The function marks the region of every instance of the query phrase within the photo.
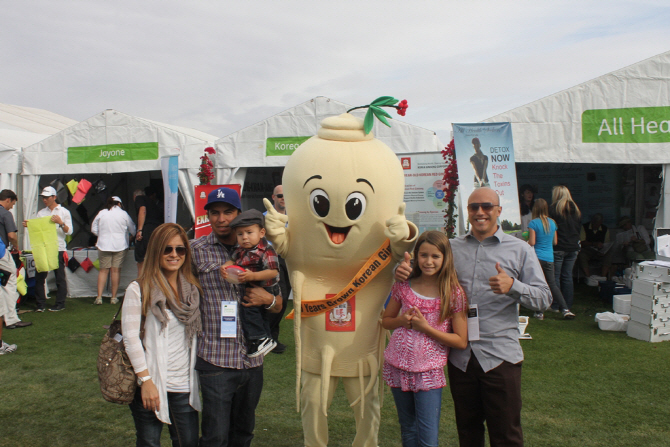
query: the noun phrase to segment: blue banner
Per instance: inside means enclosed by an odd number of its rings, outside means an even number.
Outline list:
[[[497,192],[502,210],[499,222],[507,234],[521,230],[521,223],[515,164],[512,130],[510,123],[487,123],[457,124],[453,123],[453,130],[460,185],[459,189],[464,210],[467,203],[467,199],[476,188],[483,187],[489,187]],[[466,230],[470,224],[466,221]]]

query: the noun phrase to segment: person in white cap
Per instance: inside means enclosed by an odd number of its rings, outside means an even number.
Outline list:
[[[120,279],[120,271],[129,245],[128,240],[128,234],[136,235],[136,226],[128,214],[123,208],[121,199],[116,195],[107,199],[106,208],[100,211],[91,224],[91,231],[98,236],[96,246],[98,250],[100,265],[97,288],[97,297],[94,303],[98,305],[102,304],[102,294],[111,269],[111,304],[118,303],[117,295]]]
[[[58,204],[57,199],[57,193],[54,187],[48,186],[42,190],[40,195],[45,207],[36,213],[36,218],[51,216],[51,220],[57,227],[57,233],[59,252],[58,256],[59,262],[58,268],[55,272],[57,289],[56,300],[54,307],[48,309],[53,312],[64,310],[67,293],[67,284],[65,271],[64,254],[66,248],[66,244],[65,236],[73,234],[73,227],[71,214],[67,209]],[[48,272],[36,272],[35,276],[36,282],[36,290],[37,312],[44,312],[46,301],[46,294],[45,285]],[[27,227],[27,222],[25,219],[22,226]]]

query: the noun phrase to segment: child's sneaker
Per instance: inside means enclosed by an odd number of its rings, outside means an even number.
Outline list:
[[[0,347],[0,355],[3,355],[7,353],[11,353],[17,350],[17,345],[15,344],[9,344],[3,341],[2,340],[2,344]]]
[[[533,315],[533,317],[539,320],[543,320],[544,318],[544,314],[541,312],[535,312]]]
[[[247,357],[252,358],[266,354],[276,347],[276,342],[270,337],[254,340],[249,340],[247,345]]]

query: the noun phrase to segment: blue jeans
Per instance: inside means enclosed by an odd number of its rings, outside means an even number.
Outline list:
[[[198,412],[190,406],[189,401],[190,393],[167,393],[170,419],[171,423],[168,427],[173,447],[197,447],[198,443],[199,423]],[[136,430],[136,447],[161,447],[161,434],[164,423],[157,418],[154,412],[148,410],[143,407],[141,395],[141,388],[138,387],[134,400],[129,406],[134,419]]]
[[[240,370],[227,368],[213,371],[199,370],[200,385],[203,399],[202,424],[202,436],[200,442],[200,447],[247,447],[251,445],[255,423],[255,410],[259,402],[263,384],[263,365],[255,368]]]
[[[553,299],[553,303],[558,306],[558,309],[562,312],[565,310],[569,310],[562,293],[556,282],[556,276],[554,270],[554,263],[549,262],[540,260],[540,264],[542,268],[546,281],[550,289]]]
[[[554,251],[554,262],[556,283],[560,285],[560,289],[562,293],[568,308],[571,309],[573,305],[574,293],[574,289],[572,272],[579,252],[577,251],[570,252],[560,251]],[[554,309],[558,308],[558,302],[551,305]]]
[[[439,445],[438,437],[442,395],[442,388],[416,392],[404,391],[400,388],[391,388],[398,414],[401,429],[402,447],[431,447]]]

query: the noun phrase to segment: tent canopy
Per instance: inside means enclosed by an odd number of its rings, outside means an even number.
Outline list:
[[[279,113],[260,122],[220,139],[216,143],[216,167],[226,169],[257,167],[284,167],[292,151],[287,155],[276,155],[293,143],[289,141],[272,140],[293,137],[310,137],[316,135],[323,119],[345,113],[351,106],[323,96],[319,96]],[[441,151],[444,147],[437,138],[435,132],[397,120],[393,113],[394,118],[390,123],[390,128],[375,120],[373,131],[376,138],[384,142],[396,153],[432,152]],[[352,111],[353,115],[363,118],[367,110]],[[224,183],[227,179],[216,178]],[[278,143],[277,150],[273,150]]]
[[[161,157],[179,156],[179,186],[184,200],[192,215],[194,211],[193,186],[198,183],[197,172],[205,146],[212,146],[217,137],[199,131],[161,123],[125,114],[116,110],[108,109],[86,120],[69,127],[39,142],[24,148],[23,159],[23,202],[26,216],[31,216],[36,211],[39,185],[39,176],[49,174],[69,174],[88,175],[154,171],[161,170]]]
[[[28,132],[47,135],[51,135],[77,123],[77,121],[45,110],[4,104],[0,104],[0,129]]]
[[[494,116],[482,122],[511,122],[513,129],[516,162],[598,163],[631,164],[670,164],[670,55],[669,51],[528,104]]]

